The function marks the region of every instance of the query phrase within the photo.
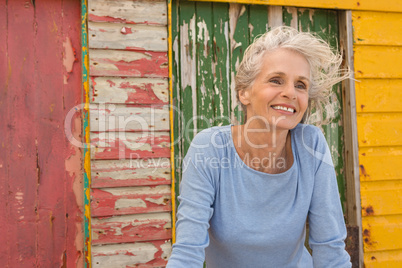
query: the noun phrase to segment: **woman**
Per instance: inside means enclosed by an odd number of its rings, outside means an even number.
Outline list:
[[[180,188],[179,205],[177,216],[177,237],[167,267],[203,267],[204,258],[208,268],[235,267],[351,267],[350,258],[345,249],[344,241],[346,233],[335,174],[329,150],[324,137],[317,127],[298,123],[307,121],[312,109],[319,113],[322,107],[332,107],[328,103],[329,93],[332,86],[347,76],[339,76],[341,56],[333,52],[325,42],[308,33],[301,33],[289,27],[278,27],[260,37],[246,51],[236,76],[236,91],[246,117],[245,124],[210,128],[202,131],[195,137],[183,162],[183,177]],[[309,223],[309,243],[312,250],[312,257],[304,246],[307,219]]]

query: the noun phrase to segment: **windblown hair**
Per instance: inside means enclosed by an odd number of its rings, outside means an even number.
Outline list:
[[[330,48],[327,42],[326,42],[319,37],[307,32],[300,32],[293,28],[284,26],[274,28],[270,31],[256,38],[254,42],[247,48],[244,54],[243,59],[238,68],[235,80],[235,90],[239,101],[239,91],[250,89],[261,70],[264,54],[279,48],[286,48],[297,52],[304,56],[310,65],[310,76],[311,84],[309,90],[309,101],[307,110],[303,117],[302,122],[306,123],[312,121],[319,125],[323,123],[323,115],[325,111],[325,119],[333,118],[335,105],[331,104],[331,92],[332,86],[350,76],[350,71],[341,69],[342,57],[338,52]],[[245,120],[247,120],[246,108],[242,103],[242,107],[245,114]],[[309,120],[312,113],[314,111],[314,120]]]

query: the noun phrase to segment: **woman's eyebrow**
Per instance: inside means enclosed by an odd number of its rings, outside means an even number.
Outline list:
[[[306,77],[302,76],[297,77],[301,80],[307,80],[310,84],[310,79]]]
[[[266,75],[268,78],[268,76],[277,75],[282,76],[287,75],[283,72],[273,72]],[[306,80],[310,83],[311,82],[309,78],[302,76],[298,76],[298,79],[302,80]]]

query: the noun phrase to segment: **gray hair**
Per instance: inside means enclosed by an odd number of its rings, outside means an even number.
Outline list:
[[[303,117],[302,122],[308,122],[312,112],[317,113],[318,117],[314,120],[318,125],[323,123],[322,115],[325,109],[326,118],[332,117],[335,111],[330,99],[332,86],[350,76],[350,71],[341,69],[342,57],[340,53],[333,49],[323,40],[319,37],[307,32],[300,32],[293,28],[284,26],[274,28],[270,31],[256,38],[254,42],[247,48],[244,54],[243,59],[238,68],[235,80],[235,90],[239,101],[239,91],[250,89],[261,70],[262,63],[265,53],[280,48],[286,48],[297,52],[304,56],[310,65],[310,75],[311,85],[309,89],[309,101],[307,110]],[[245,116],[245,120],[247,120],[246,108],[241,103]]]

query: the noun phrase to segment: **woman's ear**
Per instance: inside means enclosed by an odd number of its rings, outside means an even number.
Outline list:
[[[248,89],[244,89],[240,91],[239,92],[239,98],[240,102],[244,105],[246,105],[250,104],[250,99],[249,101],[250,93]]]

